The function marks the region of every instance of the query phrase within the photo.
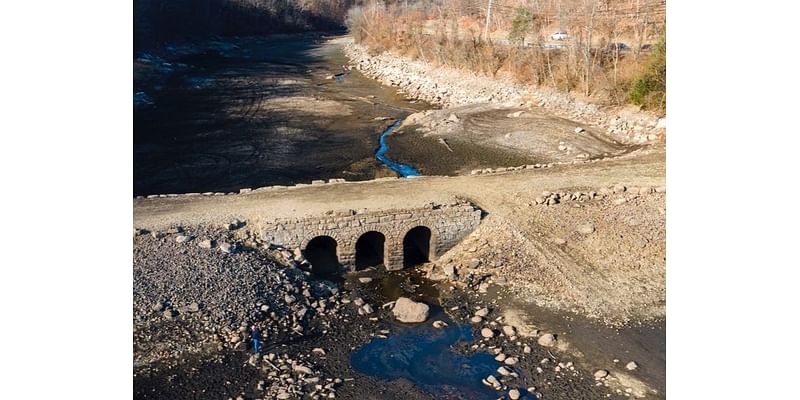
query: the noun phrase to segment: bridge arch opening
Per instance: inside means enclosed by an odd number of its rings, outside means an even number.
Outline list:
[[[318,236],[309,241],[304,250],[304,257],[308,260],[312,267],[312,272],[316,275],[329,275],[339,272],[340,268],[340,264],[337,255],[337,244],[336,240],[329,236]]]
[[[356,242],[355,251],[355,265],[357,270],[372,266],[376,266],[384,263],[385,236],[381,233],[376,231],[369,231],[360,236]]]
[[[430,261],[431,237],[431,230],[424,226],[417,226],[407,232],[403,240],[403,267],[415,266]]]

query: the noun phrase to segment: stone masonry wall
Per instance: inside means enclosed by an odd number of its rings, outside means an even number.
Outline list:
[[[340,263],[349,269],[354,269],[356,241],[364,234],[371,231],[381,232],[385,237],[384,252],[384,262],[388,270],[403,269],[403,240],[407,232],[418,226],[425,226],[431,230],[431,238],[429,260],[433,260],[451,248],[477,227],[481,218],[481,210],[467,202],[448,205],[440,205],[432,204],[427,207],[373,211],[349,211],[299,219],[286,219],[263,223],[260,230],[263,240],[286,247],[304,250],[311,240],[320,236],[328,236],[337,241],[337,255]]]

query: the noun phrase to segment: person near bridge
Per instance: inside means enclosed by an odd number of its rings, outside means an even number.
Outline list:
[[[257,354],[259,354],[261,349],[261,333],[258,327],[254,325],[251,328],[251,335],[250,333],[252,343],[253,351]]]

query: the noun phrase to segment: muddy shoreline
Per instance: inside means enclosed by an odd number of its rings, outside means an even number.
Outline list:
[[[139,54],[134,62],[134,195],[227,192],[274,185],[291,185],[341,177],[351,182],[398,175],[375,158],[380,136],[392,120],[401,120],[417,112],[438,110],[433,104],[411,99],[394,87],[384,86],[353,68],[342,75],[342,67],[351,63],[342,50],[347,41],[339,36],[310,34],[269,37],[252,37],[168,45],[163,52]],[[406,127],[387,137],[388,157],[418,170],[424,175],[456,175],[479,169],[597,158],[629,151],[588,136],[572,138],[573,122],[532,111],[531,118],[509,119],[504,116],[513,109],[483,110],[479,108],[462,114],[463,121],[448,125],[449,111],[430,119],[435,128],[419,131]],[[341,73],[341,79],[331,79]],[[432,129],[433,135],[423,134]]]
[[[139,104],[134,107],[134,195],[201,192],[235,192],[242,188],[308,183],[316,179],[344,178],[350,180],[366,180],[389,175],[375,158],[378,136],[385,126],[384,118],[396,119],[431,106],[422,102],[408,101],[396,92],[354,71],[340,81],[329,78],[348,63],[338,45],[328,43],[329,36],[319,34],[240,38],[170,46],[160,54],[142,54],[134,62],[134,84]]]
[[[438,138],[429,136],[427,137],[415,132],[406,131],[392,134],[387,140],[391,148],[386,155],[402,163],[417,166],[423,175],[448,175],[469,173],[472,169],[494,168],[534,164],[539,162],[536,158],[520,154],[516,152],[468,142],[457,138],[447,138],[444,143]],[[430,163],[425,160],[439,160],[435,163]]]

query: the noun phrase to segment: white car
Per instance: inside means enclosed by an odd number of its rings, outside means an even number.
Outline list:
[[[568,34],[566,32],[562,31],[557,31],[551,35],[551,39],[554,40],[564,40],[568,38]]]

